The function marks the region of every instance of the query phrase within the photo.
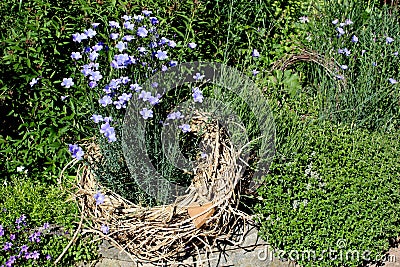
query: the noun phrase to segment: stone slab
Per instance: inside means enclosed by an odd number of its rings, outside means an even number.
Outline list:
[[[171,267],[186,266],[209,267],[229,266],[250,267],[257,266],[280,267],[291,267],[296,265],[293,262],[285,261],[275,258],[272,253],[272,250],[265,241],[258,237],[258,228],[254,225],[247,225],[246,228],[239,229],[233,240],[221,242],[210,252],[201,251],[199,256],[193,257],[186,259],[182,262],[166,265],[161,263],[159,264],[138,264],[132,261],[128,255],[110,244],[108,241],[103,241],[99,249],[100,261],[85,266],[105,267],[144,267],[167,266]]]

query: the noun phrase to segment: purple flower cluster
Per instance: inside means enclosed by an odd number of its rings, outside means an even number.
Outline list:
[[[30,242],[34,242],[38,243],[40,242],[40,238],[39,238],[41,234],[39,231],[34,232],[31,236],[30,234],[29,239]]]
[[[46,234],[50,231],[45,232],[35,231],[31,234],[27,224],[25,215],[21,215],[20,217],[16,219],[14,227],[7,229],[0,224],[0,237],[6,237],[6,240],[1,244],[2,254],[5,258],[5,262],[1,263],[1,267],[19,266],[26,262],[33,266],[34,265],[42,266],[45,263],[42,261],[47,261],[51,259],[51,255],[47,254],[42,256],[38,243],[41,241],[39,237]],[[43,229],[47,229],[49,225],[45,223],[42,227]],[[28,236],[28,240],[24,239]]]
[[[192,94],[194,102],[197,102],[202,103],[204,98],[202,94],[202,91],[197,87],[196,87],[192,89]]]
[[[146,121],[155,116],[151,107],[160,103],[163,94],[153,90],[143,90],[141,84],[145,78],[158,71],[166,71],[179,63],[172,58],[171,50],[179,45],[173,40],[160,35],[159,20],[148,10],[143,10],[141,14],[124,15],[120,20],[113,20],[103,25],[99,23],[92,23],[92,27],[72,36],[74,42],[82,48],[73,51],[70,56],[83,76],[88,88],[93,89],[99,96],[97,100],[98,104],[101,109],[91,116],[91,120],[98,125],[100,133],[110,142],[117,141],[117,129],[122,123],[124,113],[123,110],[127,108],[130,101],[145,101],[149,106],[143,108],[138,112]],[[69,88],[82,80],[77,77],[63,78],[62,86]],[[69,145],[69,150],[75,158],[82,159],[84,152],[76,145]],[[194,88],[192,93],[194,102],[202,103],[204,98],[202,92],[199,88]],[[192,77],[199,82],[203,79],[204,75],[197,73]],[[193,50],[198,44],[190,42],[186,46]],[[182,131],[187,132],[191,128],[183,127]],[[113,113],[114,121],[107,114]]]
[[[339,23],[339,21],[340,20],[336,19],[332,21],[332,24],[335,25],[339,24],[339,25],[336,29],[336,30],[338,33],[338,35],[336,36],[340,37],[346,33],[344,29],[344,27],[350,25],[354,23],[349,19],[346,19],[345,22]]]
[[[340,36],[347,34],[343,27],[345,27],[354,23],[349,19],[346,19],[345,22],[339,23],[339,19],[336,19],[332,21],[332,23],[336,28],[336,32],[338,33],[338,37],[342,37]],[[345,56],[348,57],[352,54],[350,48],[349,50],[346,46],[345,48],[338,48],[337,53]],[[386,45],[389,45],[396,41],[393,38],[389,36],[385,36],[385,41]],[[353,33],[350,40],[353,45],[355,45],[359,42],[359,38],[355,35]],[[389,83],[393,85],[397,84],[397,80],[393,78],[388,78]],[[344,76],[340,74],[335,74],[335,78],[339,80],[343,80]],[[348,68],[349,67],[345,64],[341,64],[343,65],[339,65],[342,70],[347,70]],[[375,33],[373,35],[373,41],[376,42],[380,39],[378,39]],[[361,49],[361,56],[364,56],[367,51],[363,49],[362,51]],[[374,61],[371,64],[372,66],[377,67],[378,63]],[[398,52],[396,51],[391,55],[396,56],[398,56]],[[352,52],[355,54],[354,58],[357,58],[356,52]],[[344,40],[342,39],[341,43],[343,44]],[[355,51],[358,49],[354,49]],[[351,31],[351,29],[348,30]],[[380,55],[383,56],[383,54]]]
[[[69,146],[69,151],[72,155],[72,157],[77,159],[78,160],[82,160],[82,158],[84,154],[84,153],[81,147],[80,147],[76,144],[71,144],[67,145]]]

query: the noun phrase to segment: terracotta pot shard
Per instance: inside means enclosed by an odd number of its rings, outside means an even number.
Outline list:
[[[210,207],[214,204],[211,202],[200,206],[196,206],[188,207],[187,209],[188,213],[191,218],[194,218],[193,222],[195,226],[197,229],[201,228],[210,217],[214,214],[215,210],[215,208],[214,207],[210,209]],[[199,216],[198,217],[199,214],[203,214]],[[209,210],[206,212],[204,211]]]

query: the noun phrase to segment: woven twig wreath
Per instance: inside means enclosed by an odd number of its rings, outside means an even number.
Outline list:
[[[81,165],[78,172],[78,190],[75,196],[83,206],[82,211],[84,216],[94,223],[90,230],[109,240],[116,246],[130,255],[132,259],[138,262],[151,262],[156,263],[175,262],[178,257],[190,252],[198,252],[201,247],[210,250],[217,240],[224,240],[230,237],[238,224],[246,223],[251,217],[237,209],[240,197],[239,180],[243,178],[242,173],[243,164],[239,164],[240,149],[233,147],[224,128],[216,120],[209,122],[206,116],[200,115],[193,118],[190,125],[194,134],[202,127],[201,136],[203,144],[210,151],[205,158],[199,157],[192,182],[186,195],[178,198],[174,204],[162,206],[148,207],[137,205],[98,184],[94,175],[87,165]],[[104,204],[97,205],[93,198],[99,187],[105,196]],[[99,154],[99,148],[93,144],[89,144],[86,150],[88,154]],[[109,226],[109,234],[104,234],[99,230],[102,225]]]

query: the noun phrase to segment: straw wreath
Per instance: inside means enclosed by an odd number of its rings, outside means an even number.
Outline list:
[[[240,149],[234,147],[229,140],[226,130],[215,120],[209,121],[206,115],[197,115],[191,122],[192,132],[199,134],[208,152],[207,157],[199,157],[194,172],[194,177],[186,195],[178,197],[174,204],[151,207],[135,204],[115,193],[101,186],[88,165],[80,165],[78,173],[78,189],[75,196],[82,206],[82,215],[92,223],[91,229],[85,230],[97,233],[103,238],[107,239],[119,249],[124,251],[136,262],[148,262],[157,263],[176,262],[179,257],[199,252],[201,248],[211,251],[217,240],[225,240],[231,236],[236,226],[246,223],[250,216],[237,209],[240,197],[243,164],[240,158]],[[86,147],[87,154],[101,158],[100,148],[92,143]],[[99,187],[105,196],[104,204],[97,205],[93,197],[97,192]],[[99,229],[106,224],[109,228],[109,234],[103,234]]]

